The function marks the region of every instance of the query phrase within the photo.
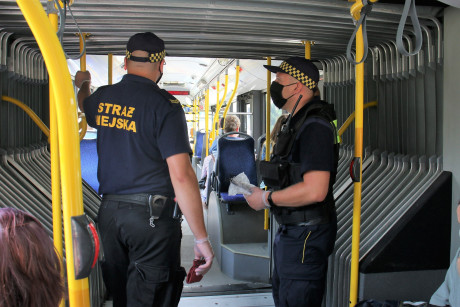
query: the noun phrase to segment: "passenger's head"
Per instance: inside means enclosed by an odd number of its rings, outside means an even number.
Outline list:
[[[158,83],[162,77],[164,64],[165,50],[164,41],[151,32],[147,32],[143,33],[137,33],[130,38],[127,44],[125,62],[125,67],[128,71],[128,73],[142,76],[150,79]]]
[[[53,307],[57,306],[64,295],[64,288],[60,263],[51,240],[38,220],[29,214],[13,208],[0,208],[0,306],[17,307],[21,306],[36,307],[48,306]]]
[[[292,57],[287,59],[278,67],[276,66],[264,65],[268,70],[276,74],[276,78],[272,83],[270,90],[271,96],[274,103],[278,108],[291,112],[300,95],[302,95],[301,102],[304,104],[311,100],[312,97],[319,81],[319,72],[316,66],[311,61],[301,57]]]
[[[275,144],[277,140],[278,134],[281,129],[283,122],[286,120],[287,116],[288,115],[284,114],[280,116],[275,123],[275,124],[270,134],[270,138],[272,143]]]
[[[225,117],[224,128],[224,133],[239,131],[240,125],[240,121],[238,117],[234,115],[228,115]]]

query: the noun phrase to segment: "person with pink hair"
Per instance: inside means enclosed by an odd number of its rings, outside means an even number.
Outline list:
[[[57,307],[64,296],[65,289],[61,271],[60,260],[56,252],[52,241],[39,221],[27,212],[12,208],[0,208],[0,307]]]

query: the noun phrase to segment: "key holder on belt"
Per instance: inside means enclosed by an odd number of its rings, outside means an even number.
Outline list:
[[[167,200],[168,198],[164,196],[160,195],[149,195],[149,202],[148,200],[149,210],[150,215],[149,222],[150,226],[153,228],[155,227],[154,220],[159,219],[166,205]]]

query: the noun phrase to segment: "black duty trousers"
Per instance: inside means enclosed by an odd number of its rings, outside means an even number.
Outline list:
[[[328,224],[308,226],[292,226],[280,225],[274,241],[274,262],[275,264],[272,281],[274,302],[277,307],[321,307],[324,292],[326,283],[328,256],[333,252],[337,229],[337,221],[335,213]]]
[[[103,278],[106,286],[113,299],[113,307],[144,307],[148,306],[155,307],[172,307],[178,305],[183,287],[183,281],[185,277],[185,269],[180,266],[180,249],[182,234],[180,220],[167,217],[163,217],[155,221],[155,228],[149,225],[149,206],[119,201],[103,200],[98,215],[98,223],[101,236],[105,259],[102,265]]]

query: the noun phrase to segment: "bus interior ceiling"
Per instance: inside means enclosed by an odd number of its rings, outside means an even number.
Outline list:
[[[396,46],[396,35],[404,0],[375,2],[368,18],[367,29],[369,52],[365,65],[364,103],[377,101],[377,105],[364,110],[364,153],[363,165],[360,298],[427,300],[442,279],[450,261],[451,248],[452,174],[443,169],[443,107],[444,40],[443,17],[447,4],[432,0],[416,2],[423,35],[423,45],[419,54],[407,57],[400,54]],[[177,77],[168,77],[167,70],[163,82],[164,88],[188,90],[192,99],[199,95],[227,69],[231,69],[240,60],[242,82],[236,93],[241,99],[251,100],[254,119],[265,101],[266,73],[262,66],[269,55],[277,63],[288,56],[305,56],[303,41],[312,41],[311,57],[322,72],[321,97],[336,107],[339,128],[355,109],[355,84],[354,65],[348,62],[345,54],[346,46],[355,27],[350,16],[350,3],[346,1],[185,1],[149,1],[145,0],[103,1],[76,0],[70,8],[82,32],[87,33],[86,52],[89,56],[111,54],[124,56],[127,39],[136,32],[152,31],[165,40],[167,56],[178,62],[164,67],[177,72]],[[52,235],[50,160],[46,136],[24,112],[12,104],[3,101],[0,105],[0,207],[12,206],[29,211],[39,218]],[[15,1],[0,0],[0,94],[18,99],[31,109],[49,126],[49,84],[45,65],[35,40]],[[349,162],[354,154],[354,129],[353,122],[342,136],[337,182],[334,187],[338,217],[338,232],[335,250],[329,261],[326,306],[344,306],[348,305],[351,244],[351,219],[353,204],[353,185],[348,173]],[[80,52],[76,26],[67,12],[62,46],[69,56],[77,56]],[[95,219],[100,197],[83,181],[85,213]],[[100,271],[90,275],[93,304],[100,304],[103,292]],[[194,78],[181,76],[181,58],[194,62]],[[264,120],[254,121],[253,136],[255,140],[265,131]],[[410,48],[415,41],[413,28],[407,25],[403,39]],[[220,223],[230,223],[226,212],[212,213]],[[388,281],[386,291],[378,291],[378,279]],[[416,243],[432,239],[431,249]],[[419,253],[425,255],[424,261],[411,262]],[[426,225],[437,228],[437,240]],[[241,269],[249,270],[242,262]]]

